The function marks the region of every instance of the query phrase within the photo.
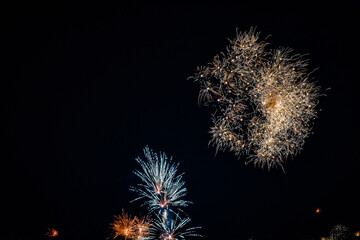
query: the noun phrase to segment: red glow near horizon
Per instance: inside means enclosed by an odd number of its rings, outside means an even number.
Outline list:
[[[46,236],[51,237],[57,237],[59,234],[57,230],[53,228],[50,229],[49,228],[47,233],[45,233]]]

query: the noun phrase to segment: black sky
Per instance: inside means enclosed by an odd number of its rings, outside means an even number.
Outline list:
[[[358,40],[356,34],[357,6],[347,3],[316,6],[308,4],[286,5],[239,4],[234,6],[152,7],[136,4],[129,5],[93,4],[86,2],[77,4],[53,3],[21,4],[2,9],[5,18],[3,35],[7,41],[2,47],[10,75],[4,78],[6,97],[6,158],[2,161],[4,210],[7,223],[0,239],[44,239],[43,233],[51,226],[59,230],[61,239],[106,239],[113,214],[119,214],[123,208],[132,214],[145,214],[147,209],[139,207],[139,203],[128,203],[136,196],[127,189],[139,181],[131,172],[137,167],[134,157],[143,155],[142,148],[148,145],[156,151],[164,151],[180,163],[188,190],[187,199],[195,203],[187,209],[193,225],[202,226],[203,239],[270,239],[307,239],[327,233],[334,224],[346,224],[360,231],[359,163],[358,60],[356,55]],[[229,38],[234,38],[237,29],[247,31],[251,26],[257,26],[263,40],[268,35],[273,47],[285,46],[293,48],[299,53],[309,53],[311,69],[320,68],[312,75],[327,96],[320,98],[319,113],[313,129],[314,134],[308,138],[301,153],[285,164],[286,175],[279,169],[268,171],[247,166],[229,152],[215,154],[214,148],[208,146],[211,109],[198,106],[197,101],[199,86],[188,79],[194,72],[196,67],[208,63],[212,57],[225,49]],[[319,215],[313,213],[318,206],[323,212]]]

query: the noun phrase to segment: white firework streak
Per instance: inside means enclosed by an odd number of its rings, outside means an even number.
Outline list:
[[[188,237],[203,237],[195,231],[198,229],[201,229],[201,227],[194,227],[186,228],[185,225],[189,223],[191,220],[189,217],[181,218],[177,214],[175,218],[171,220],[170,224],[167,223],[166,215],[165,217],[159,214],[157,214],[155,219],[153,223],[153,231],[156,232],[157,230],[157,237],[158,237],[162,240],[177,240],[181,239],[184,240]],[[152,236],[156,235],[153,232]]]
[[[136,192],[140,195],[131,202],[141,199],[148,199],[142,204],[148,206],[149,213],[157,210],[168,209],[174,211],[168,207],[186,207],[191,202],[180,199],[185,196],[188,190],[184,186],[184,182],[182,179],[183,174],[177,174],[177,169],[180,164],[172,164],[172,158],[168,159],[165,153],[160,152],[159,156],[146,146],[144,149],[145,161],[138,157],[136,160],[141,166],[141,170],[135,170],[134,173],[144,182],[134,187],[130,187],[130,190]]]

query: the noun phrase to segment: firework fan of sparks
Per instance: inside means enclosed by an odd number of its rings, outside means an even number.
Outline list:
[[[137,157],[136,160],[141,166],[141,170],[136,170],[134,173],[141,179],[143,183],[139,184],[135,187],[129,189],[138,193],[139,197],[133,200],[146,199],[143,205],[147,205],[150,213],[154,213],[156,219],[152,221],[153,225],[150,229],[149,239],[174,239],[172,240],[181,239],[185,240],[188,237],[201,237],[195,231],[201,227],[194,227],[186,228],[185,225],[190,222],[190,218],[185,213],[181,208],[187,206],[190,202],[182,199],[186,194],[187,190],[184,186],[184,182],[182,179],[183,174],[178,174],[177,168],[179,164],[174,164],[171,157],[169,160],[164,153],[157,154],[147,147],[144,147],[144,153],[147,160],[144,161]],[[185,214],[184,218],[180,217],[181,214]]]
[[[172,158],[168,159],[165,153],[160,153],[159,156],[147,147],[145,147],[144,150],[146,161],[136,157],[136,161],[141,165],[141,172],[139,169],[133,172],[141,179],[143,183],[136,186],[138,187],[131,187],[130,190],[137,192],[140,196],[132,201],[135,201],[141,199],[146,199],[143,205],[147,205],[150,212],[156,210],[169,209],[172,211],[174,207],[186,207],[191,202],[180,199],[186,195],[187,190],[184,186],[184,182],[182,179],[183,174],[177,174],[177,170],[178,164],[172,164]]]
[[[184,226],[192,220],[188,217],[184,218],[180,218],[178,215],[169,223],[168,224],[165,217],[159,214],[156,215],[156,219],[154,222],[154,228],[158,230],[158,237],[162,240],[171,240],[184,239],[187,237],[200,237],[202,236],[195,231],[198,229],[200,229],[200,227],[193,227],[187,228]]]
[[[141,240],[151,239],[151,224],[147,217],[137,218],[139,217],[132,217],[128,214],[123,211],[122,215],[116,216],[114,217],[114,221],[110,225],[113,232],[111,236],[114,239],[120,236],[124,238],[125,239],[136,239],[138,240],[143,239]]]
[[[217,109],[213,117],[213,125],[210,130],[212,137],[210,143],[216,145],[216,151],[228,149],[238,156],[248,154],[249,162],[253,161],[256,166],[271,168],[282,164],[287,157],[296,155],[303,147],[305,138],[307,138],[311,130],[310,123],[317,115],[315,108],[318,102],[319,88],[309,80],[310,73],[307,72],[308,61],[303,59],[302,55],[292,53],[290,48],[281,48],[274,50],[266,50],[267,42],[259,41],[259,34],[251,28],[249,32],[237,33],[237,37],[230,41],[226,54],[222,53],[214,57],[213,61],[206,66],[198,67],[197,72],[192,78],[200,84],[199,103],[213,106]]]

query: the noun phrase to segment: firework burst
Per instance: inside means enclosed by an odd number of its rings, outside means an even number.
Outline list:
[[[296,155],[302,148],[311,130],[310,121],[317,116],[316,108],[319,88],[309,80],[309,75],[307,71],[308,61],[303,59],[302,55],[292,53],[290,48],[281,48],[274,50],[266,51],[267,42],[259,41],[259,34],[251,28],[249,32],[237,33],[237,37],[231,41],[227,49],[227,53],[215,56],[213,61],[207,65],[199,68],[193,79],[200,83],[199,103],[214,106],[217,110],[213,117],[213,125],[210,130],[212,137],[210,142],[216,145],[216,151],[228,149],[238,156],[246,154],[255,165],[262,167],[267,166],[270,170],[272,166],[281,165],[287,157]]]
[[[133,239],[136,235],[136,219],[131,217],[131,216],[123,211],[122,215],[114,216],[114,222],[110,224],[111,227],[113,231],[113,236],[112,234],[113,239],[118,238],[116,237],[121,236],[126,239]]]
[[[134,239],[138,240],[142,239],[143,240],[150,239],[151,232],[150,229],[151,224],[147,217],[140,218],[136,217],[132,217],[128,214],[123,211],[122,214],[123,215],[115,216],[114,222],[110,224],[113,234],[110,236],[114,239],[120,236],[124,238],[125,239]]]
[[[185,226],[190,220],[190,219],[181,208],[187,206],[190,202],[182,199],[186,194],[187,190],[184,186],[184,182],[182,179],[183,174],[178,174],[177,169],[179,165],[172,162],[172,158],[168,159],[165,153],[156,154],[146,146],[144,152],[146,159],[145,161],[137,157],[136,160],[142,168],[133,172],[142,180],[142,184],[139,184],[135,187],[131,187],[130,190],[137,192],[139,197],[133,200],[133,201],[141,199],[145,200],[143,205],[147,205],[150,213],[153,213],[155,220],[151,220],[153,225],[150,229],[148,235],[149,239],[159,239],[164,240],[171,239],[175,240],[180,239],[184,240],[188,237],[201,236],[195,232],[201,227],[194,227],[186,228]],[[180,215],[186,215],[186,218],[181,218]]]
[[[183,174],[177,174],[177,168],[179,164],[172,164],[172,158],[168,159],[165,153],[156,154],[147,147],[145,147],[144,150],[146,161],[136,157],[136,161],[141,165],[141,172],[139,169],[133,172],[141,179],[143,183],[129,189],[136,192],[140,195],[134,201],[141,199],[146,199],[143,205],[147,205],[150,212],[157,210],[169,209],[173,212],[173,207],[185,207],[191,202],[180,199],[186,195],[187,190],[184,186],[184,182],[182,179]]]

